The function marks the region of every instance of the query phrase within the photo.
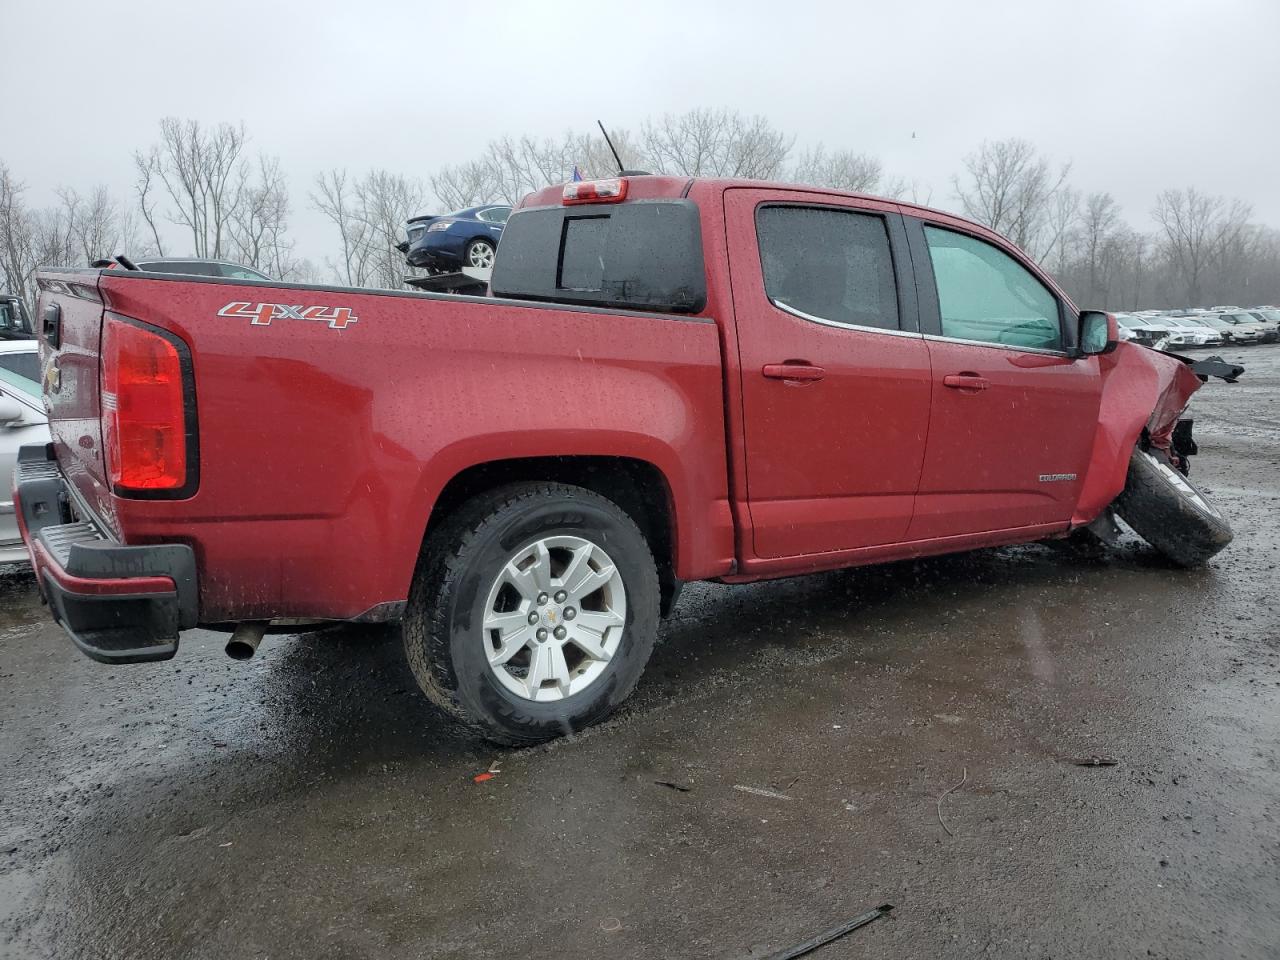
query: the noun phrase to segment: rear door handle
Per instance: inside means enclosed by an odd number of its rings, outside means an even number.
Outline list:
[[[944,376],[943,382],[946,387],[957,389],[974,391],[987,389],[990,385],[989,379],[970,373],[962,373]]]
[[[767,378],[798,382],[812,382],[822,380],[827,373],[823,367],[803,363],[787,362],[788,363],[767,364],[762,367],[762,375]]]

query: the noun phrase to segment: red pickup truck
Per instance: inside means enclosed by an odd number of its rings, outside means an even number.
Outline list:
[[[182,630],[199,626],[234,630],[229,652],[250,656],[268,626],[320,620],[401,621],[408,659],[427,696],[490,738],[514,744],[542,740],[602,719],[633,689],[683,581],[740,581],[1112,530],[1112,510],[1177,563],[1201,563],[1231,540],[1228,524],[1184,475],[1194,443],[1180,415],[1200,381],[1188,362],[1118,341],[1114,317],[1076,309],[1051,279],[1014,246],[983,227],[934,210],[868,197],[757,182],[635,176],[557,186],[528,196],[509,219],[488,298],[349,289],[114,269],[41,272],[38,317],[52,444],[23,449],[15,481],[19,516],[43,594],[79,649],[109,664],[172,658]]]

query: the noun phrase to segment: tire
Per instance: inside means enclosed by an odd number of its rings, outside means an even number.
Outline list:
[[[463,265],[474,268],[492,268],[496,248],[492,241],[485,238],[477,238],[469,242],[464,251]]]
[[[464,504],[428,538],[415,573],[403,626],[404,645],[411,668],[424,694],[459,722],[489,740],[514,747],[533,744],[578,731],[607,717],[634,689],[655,645],[659,616],[659,586],[655,560],[637,525],[613,502],[589,490],[564,484],[544,482],[512,484],[481,494]],[[594,592],[561,597],[559,591],[581,577]],[[590,639],[594,655],[576,643]],[[511,625],[488,629],[506,617]],[[571,567],[582,554],[581,567]]]
[[[1229,524],[1203,492],[1177,470],[1162,452],[1137,447],[1132,454],[1125,488],[1115,503],[1116,511],[1135,532],[1173,563],[1186,567],[1200,566],[1228,545],[1234,537]]]

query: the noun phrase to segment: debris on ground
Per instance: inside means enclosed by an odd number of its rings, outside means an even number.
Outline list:
[[[771,789],[735,784],[732,789],[742,792],[758,796],[785,801],[791,801],[793,798],[783,793]]]
[[[656,780],[652,782],[656,785],[668,788],[680,792],[690,792],[692,788],[690,786],[670,781],[660,780]]]
[[[1093,756],[1074,758],[1070,759],[1071,763],[1077,766],[1094,767],[1108,767],[1117,765],[1119,763],[1118,759],[1105,756],[1091,755]]]
[[[800,944],[769,956],[766,960],[792,960],[811,952],[890,913],[894,908],[892,904],[884,904]]]
[[[937,801],[937,814],[939,822],[949,836],[954,836],[953,832],[947,825],[942,816],[942,801],[951,793],[963,786],[967,779],[967,766],[963,770],[962,778],[960,782],[949,788],[940,795]]]

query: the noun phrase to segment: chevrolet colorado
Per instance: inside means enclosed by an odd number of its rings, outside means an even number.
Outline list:
[[[1181,413],[1201,381],[1186,361],[1119,341],[1114,316],[1077,309],[1052,280],[1011,243],[981,226],[931,209],[863,196],[757,182],[638,176],[560,185],[529,195],[509,218],[488,298],[354,289],[116,269],[42,271],[37,319],[52,444],[23,448],[14,486],[24,537],[53,615],[85,654],[111,664],[173,657],[181,631],[198,626],[235,630],[229,651],[250,656],[268,625],[320,620],[401,621],[407,657],[425,693],[462,721],[500,743],[534,743],[602,719],[634,688],[683,581],[742,581],[1109,530],[1113,510],[1176,563],[1200,564],[1232,538],[1227,522],[1185,475],[1193,443]]]

